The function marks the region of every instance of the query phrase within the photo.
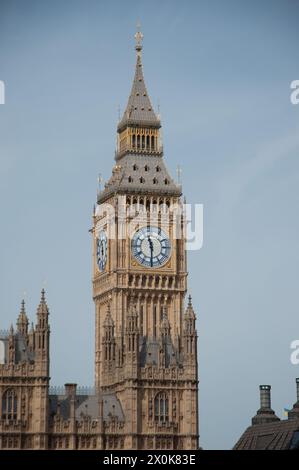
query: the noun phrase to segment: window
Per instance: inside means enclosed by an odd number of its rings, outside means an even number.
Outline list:
[[[133,171],[137,171],[138,169],[138,167],[135,163],[133,166]]]
[[[143,177],[140,177],[140,183],[144,183],[145,181]]]
[[[145,165],[144,169],[146,172],[149,171],[149,166],[147,165]]]
[[[130,175],[128,178],[128,182],[131,183],[133,182],[133,179]]]
[[[15,392],[13,389],[9,389],[3,394],[2,401],[2,419],[12,420],[16,420],[17,418],[17,397]]]
[[[156,168],[156,172],[160,172],[161,170],[161,169],[158,165]]]
[[[169,183],[169,181],[166,177],[164,181],[165,185],[168,185]]]
[[[155,398],[155,421],[160,423],[164,423],[168,422],[169,418],[169,403],[167,393],[164,392],[160,392]]]
[[[157,184],[158,182],[157,178],[154,178],[153,180],[153,184]]]

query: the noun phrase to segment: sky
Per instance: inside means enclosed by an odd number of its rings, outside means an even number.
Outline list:
[[[272,405],[278,416],[295,402],[295,378],[299,376],[299,366],[290,363],[290,343],[299,338],[298,306],[299,240],[299,107],[290,102],[290,83],[299,78],[299,1],[243,1],[118,1],[72,0],[47,2],[0,0],[0,78],[5,84],[5,104],[0,106],[0,328],[8,328],[18,315],[23,295],[30,320],[34,321],[41,290],[45,286],[50,313],[51,335],[51,383],[58,386],[71,381],[83,385],[93,385],[94,353],[94,314],[91,285],[91,240],[92,208],[96,198],[98,173],[108,180],[113,165],[118,109],[124,110],[131,86],[135,64],[134,37],[136,22],[140,20],[144,36],[143,61],[146,84],[155,110],[159,103],[162,120],[165,160],[174,177],[177,165],[181,165],[184,191],[188,202],[204,205],[204,242],[201,250],[190,253],[188,258],[189,288],[198,319],[199,351],[200,445],[206,449],[229,449],[234,445],[259,407],[259,384],[272,384]]]

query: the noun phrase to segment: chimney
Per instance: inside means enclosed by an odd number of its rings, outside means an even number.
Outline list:
[[[66,384],[65,385],[65,392],[66,396],[71,397],[73,397],[72,398],[76,396],[76,392],[77,384],[73,383],[68,383]]]
[[[257,413],[252,419],[252,425],[263,424],[270,422],[280,421],[271,408],[271,385],[260,385],[259,390],[260,388],[260,408]]]
[[[299,419],[299,378],[296,378],[296,391],[297,399],[296,403],[294,403],[292,410],[291,409],[288,413],[288,419]]]
[[[66,395],[69,399],[69,416],[72,422],[73,421],[75,420],[75,410],[76,392],[77,384],[72,383],[69,383],[65,384],[65,393]]]
[[[260,408],[271,409],[271,386],[269,385],[260,385],[259,390],[260,388]]]

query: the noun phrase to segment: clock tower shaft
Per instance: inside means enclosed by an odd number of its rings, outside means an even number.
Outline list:
[[[99,195],[93,217],[93,297],[95,304],[95,384],[98,391],[108,398],[110,394],[116,395],[125,416],[121,424],[115,416],[115,425],[118,432],[125,435],[125,447],[138,449],[196,449],[198,445],[198,384],[197,361],[197,333],[195,325],[195,316],[190,297],[186,310],[184,304],[187,287],[187,270],[185,240],[185,220],[181,186],[172,179],[165,165],[161,137],[161,124],[159,116],[154,112],[144,81],[142,62],[142,35],[140,31],[135,34],[137,56],[134,80],[126,109],[117,129],[117,147],[112,175]]]

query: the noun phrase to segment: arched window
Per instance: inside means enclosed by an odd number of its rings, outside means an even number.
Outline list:
[[[142,135],[142,149],[146,148],[145,147],[145,137],[146,136]]]
[[[151,136],[147,135],[146,140],[146,148],[149,149],[150,145],[150,137]]]
[[[137,138],[137,148],[140,148],[140,136],[138,133]]]
[[[163,392],[161,392],[156,395],[155,400],[155,421],[161,423],[163,423],[168,422],[169,418],[169,404],[168,397],[167,393]]]
[[[3,394],[2,401],[2,419],[12,420],[16,420],[17,418],[17,397],[15,392],[13,389],[9,389]]]
[[[133,179],[130,175],[128,178],[128,182],[131,183],[133,182]]]
[[[146,172],[149,171],[149,166],[147,165],[145,165],[144,169]]]
[[[153,184],[157,184],[158,182],[157,178],[154,178],[153,180]]]
[[[156,168],[156,172],[160,172],[161,170],[161,169],[158,165]]]
[[[134,164],[133,167],[133,171],[137,171],[138,168],[136,164]]]
[[[140,177],[140,183],[144,183],[145,181],[143,177]]]
[[[132,146],[135,147],[136,145],[136,136],[137,135],[133,134],[132,139]]]

